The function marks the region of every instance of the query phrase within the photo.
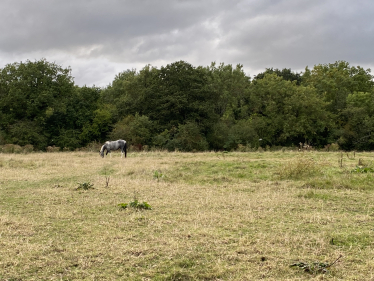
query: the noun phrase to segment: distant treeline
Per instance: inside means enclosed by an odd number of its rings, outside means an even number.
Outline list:
[[[96,142],[103,142],[107,140],[124,139],[132,145],[140,147],[145,146],[171,150],[192,151],[217,150],[233,150],[238,148],[279,147],[298,146],[300,142],[321,148],[333,143],[345,150],[374,150],[374,84],[370,69],[352,66],[346,61],[317,65],[298,74],[288,69],[268,69],[251,78],[244,73],[242,65],[212,64],[206,67],[200,66],[196,67],[184,61],[178,61],[159,68],[148,65],[139,71],[127,70],[116,75],[112,83],[105,88],[78,86],[74,84],[70,68],[65,68],[42,59],[34,62],[29,61],[9,64],[0,70],[0,145],[11,144],[22,146],[31,145],[38,150],[45,150],[49,147],[59,147],[65,150],[74,150]]]

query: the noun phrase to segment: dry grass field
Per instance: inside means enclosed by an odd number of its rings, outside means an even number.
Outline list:
[[[374,280],[374,196],[373,169],[374,153],[307,152],[279,151],[280,152],[182,153],[152,152],[130,153],[125,160],[117,152],[103,159],[97,153],[81,152],[14,154],[0,154],[0,280]],[[117,205],[137,201],[146,202],[153,208],[149,210],[127,206],[126,210]]]

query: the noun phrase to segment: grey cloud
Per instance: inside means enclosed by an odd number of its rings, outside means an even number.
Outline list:
[[[81,84],[88,84],[97,81],[96,85],[105,85],[111,82],[120,67],[138,68],[147,64],[159,66],[178,60],[186,60],[194,65],[208,65],[213,61],[233,64],[242,63],[248,74],[253,76],[267,67],[290,68],[300,71],[307,65],[312,66],[319,63],[329,63],[338,60],[346,60],[352,64],[370,66],[374,64],[371,48],[374,42],[372,15],[374,11],[374,2],[366,1],[332,0],[328,1],[318,0],[311,1],[289,0],[237,0],[233,1],[213,0],[145,1],[126,0],[72,0],[62,1],[40,0],[33,1],[23,0],[3,0],[0,5],[3,15],[0,19],[0,62],[12,63],[14,58],[23,58],[38,59],[37,55],[51,59],[66,66],[71,65],[77,81]]]

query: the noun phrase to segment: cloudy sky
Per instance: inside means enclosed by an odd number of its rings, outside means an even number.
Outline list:
[[[61,0],[0,0],[0,69],[9,63],[45,58],[64,67],[71,67],[76,85],[98,86],[104,87],[112,82],[116,74],[127,69],[141,69],[148,64],[159,68],[175,61],[184,60],[195,66],[206,66],[213,62],[229,64],[243,64],[246,74],[252,77],[266,68],[290,68],[295,71],[302,71],[307,65],[311,68],[317,64],[332,63],[338,60],[348,61],[351,65],[374,69],[374,1],[369,0],[221,0]]]

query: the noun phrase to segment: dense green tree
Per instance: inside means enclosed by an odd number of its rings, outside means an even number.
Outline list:
[[[107,135],[112,129],[112,118],[111,111],[107,108],[103,107],[94,111],[93,114],[94,116],[92,122],[85,124],[80,135],[80,140],[83,146],[87,144],[94,141],[100,142],[105,140]]]
[[[356,92],[347,96],[347,108],[343,111],[344,125],[340,131],[340,137],[338,140],[339,145],[344,149],[349,150],[353,149],[366,150],[374,150],[374,135],[373,131],[374,125],[374,91],[370,92]]]
[[[348,62],[342,61],[336,61],[338,62],[327,64],[321,64],[317,65],[311,70],[306,68],[302,78],[304,85],[308,85],[316,89],[317,92],[324,101],[329,102],[328,108],[332,113],[337,114],[346,108],[346,100],[349,94],[353,94],[355,92],[370,92],[373,86],[373,77],[370,73],[370,69],[365,70],[359,66],[356,67],[350,66]]]
[[[331,117],[326,108],[327,104],[319,98],[315,90],[311,87],[297,86],[295,81],[291,82],[284,79],[274,74],[266,74],[264,78],[259,80],[251,85],[251,103],[252,111],[258,119],[259,115],[267,128],[264,135],[258,133],[259,137],[263,139],[265,144],[274,145],[289,145],[296,144],[300,141],[306,141],[316,143],[322,142],[318,136],[331,127]]]
[[[63,112],[56,112],[49,118],[46,124],[46,129],[52,137],[50,144],[64,148],[75,149],[95,140],[90,140],[90,137],[83,138],[79,136],[84,128],[86,130],[91,127],[95,117],[95,112],[99,107],[100,89],[96,87],[79,87],[75,86],[74,90],[68,98],[66,104],[66,110]],[[110,119],[110,127],[112,121]]]
[[[74,90],[74,85],[70,68],[65,69],[55,64],[42,59],[34,62],[29,61],[17,63],[9,64],[0,70],[0,111],[1,113],[0,130],[6,133],[8,141],[18,144],[24,144],[29,143],[40,149],[44,149],[53,137],[48,129],[48,122],[54,115],[66,112],[66,106],[68,98]]]
[[[234,69],[231,64],[227,65],[221,63],[218,67],[214,62],[207,68],[208,74],[208,83],[210,91],[212,91],[217,100],[215,100],[215,111],[219,116],[221,118],[225,120],[239,120],[248,116],[247,103],[248,103],[249,95],[250,77],[246,76],[243,70],[243,65],[238,64]]]
[[[281,70],[277,69],[270,68],[266,68],[266,69],[264,72],[257,74],[254,78],[253,82],[256,83],[257,80],[262,79],[264,78],[266,74],[275,74],[280,77],[287,81],[296,81],[296,85],[300,85],[302,81],[302,76],[300,73],[294,72],[289,68],[285,68]]]
[[[154,125],[152,121],[146,116],[142,116],[138,114],[128,116],[124,118],[115,124],[113,131],[108,135],[112,140],[122,139],[126,140],[129,144],[136,145],[147,145],[151,144],[151,141],[154,130]]]
[[[201,126],[205,128],[211,123],[219,117],[214,111],[214,104],[217,98],[211,90],[206,86],[207,82],[207,72],[202,68],[195,68],[191,65],[183,61],[179,61],[160,68],[158,75],[158,79],[153,81],[155,83],[146,94],[144,102],[144,107],[143,114],[149,116],[150,119],[158,122],[158,127],[160,131],[171,128],[173,126],[177,127],[180,124],[185,124],[187,121],[196,122]]]
[[[70,68],[65,69],[44,59],[39,61],[9,64],[0,70],[0,144],[13,143],[21,145],[31,144],[39,150],[51,145],[72,149],[84,146],[91,142],[122,138],[135,145],[150,145],[171,150],[177,149],[187,151],[235,149],[240,145],[247,145],[255,148],[259,146],[286,146],[306,142],[319,146],[337,141],[343,149],[374,149],[374,136],[372,132],[374,117],[373,76],[361,67],[354,67],[343,61],[306,68],[302,75],[285,68],[281,70],[269,68],[255,76],[253,81],[244,73],[242,65],[233,66],[213,63],[207,67],[195,67],[185,61],[178,61],[157,69],[148,65],[139,71],[129,70],[119,73],[110,85],[104,89],[93,87],[79,87],[74,85]]]
[[[196,123],[192,121],[188,121],[188,122],[184,124],[180,124],[178,127],[178,132],[172,142],[175,147],[176,148],[183,151],[203,151],[208,149],[209,145],[205,138],[204,134],[202,134],[200,126]]]

